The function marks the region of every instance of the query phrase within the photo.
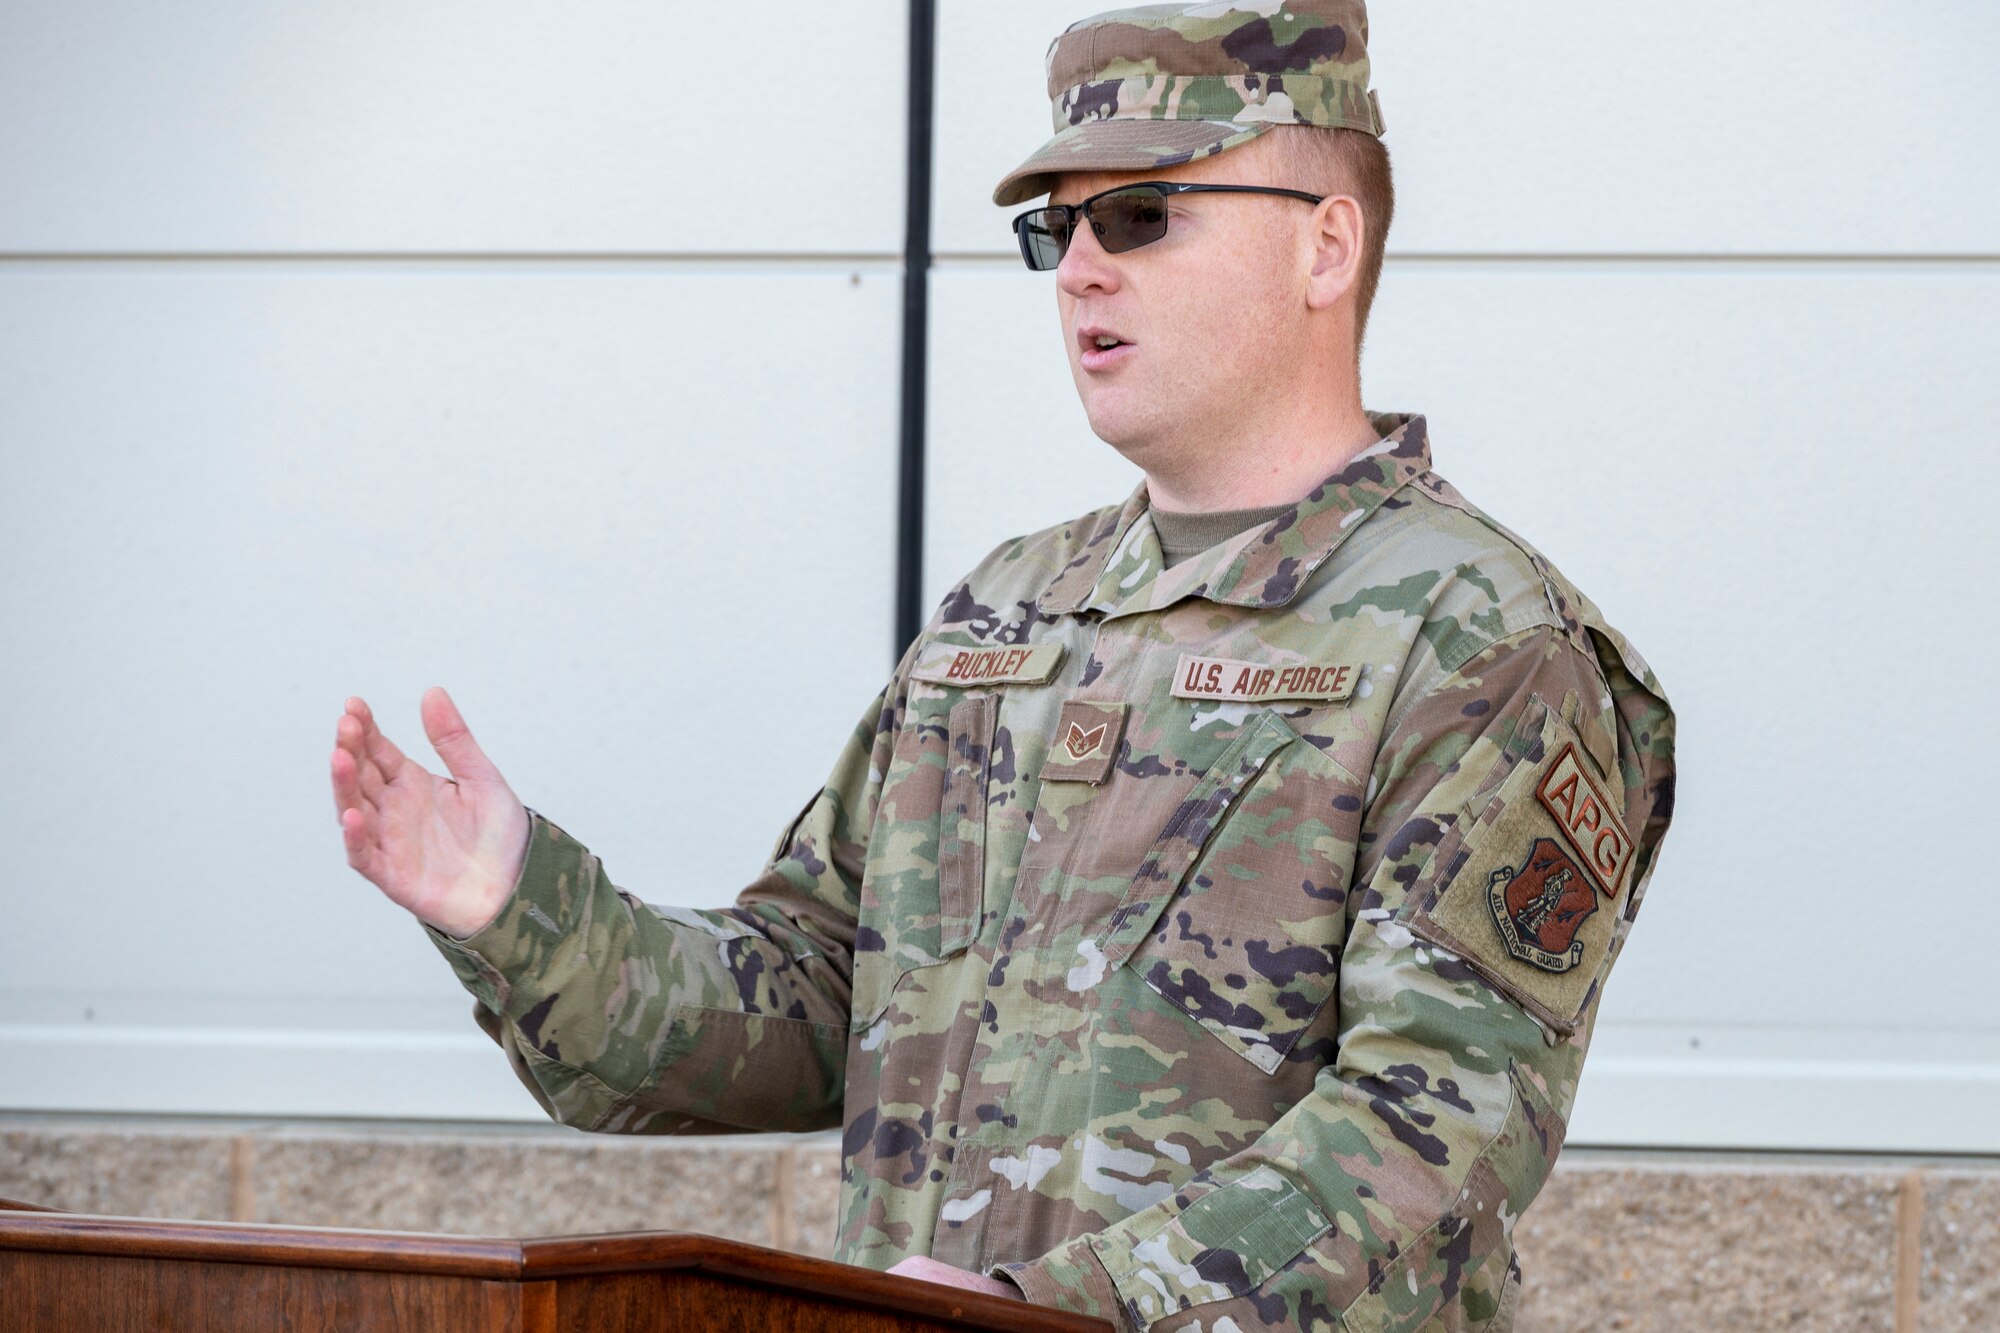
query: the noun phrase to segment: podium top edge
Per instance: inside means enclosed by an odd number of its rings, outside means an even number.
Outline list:
[[[234,1222],[142,1218],[47,1211],[0,1210],[0,1250],[25,1250],[222,1262],[242,1262],[503,1278],[523,1275],[522,1241],[504,1238]]]
[[[699,1233],[662,1231],[514,1238],[232,1222],[151,1219],[41,1211],[0,1210],[0,1251],[25,1251],[436,1275],[518,1281],[540,1281],[649,1270],[696,1269],[729,1281],[818,1296],[880,1310],[910,1312],[975,1329],[1006,1330],[1010,1333],[1110,1333],[1104,1320]]]

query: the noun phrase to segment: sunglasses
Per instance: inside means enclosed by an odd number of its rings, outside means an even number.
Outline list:
[[[1272,187],[1195,183],[1142,182],[1109,189],[1073,205],[1056,204],[1029,210],[1012,219],[1023,260],[1032,271],[1054,270],[1067,252],[1079,215],[1087,219],[1101,247],[1108,253],[1123,253],[1161,239],[1167,234],[1168,213],[1166,196],[1187,193],[1214,192],[1271,194],[1297,198],[1316,204],[1325,197],[1296,190]]]

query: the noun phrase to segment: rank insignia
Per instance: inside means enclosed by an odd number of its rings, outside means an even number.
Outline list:
[[[1555,840],[1538,836],[1521,866],[1500,865],[1488,875],[1487,896],[1492,915],[1509,955],[1544,971],[1558,974],[1571,970],[1583,959],[1584,943],[1574,937],[1598,906],[1598,896],[1591,879]]]
[[[1083,701],[1071,699],[1062,705],[1042,773],[1043,781],[1070,781],[1098,784],[1107,779],[1116,758],[1128,705],[1122,702]]]
[[[1100,723],[1086,731],[1080,723],[1071,720],[1063,737],[1063,745],[1072,760],[1084,760],[1094,753],[1102,743],[1109,724]]]

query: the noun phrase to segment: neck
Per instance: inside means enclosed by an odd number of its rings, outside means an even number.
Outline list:
[[[1248,423],[1221,436],[1188,441],[1185,448],[1163,451],[1167,456],[1146,459],[1144,466],[1149,499],[1154,506],[1180,512],[1250,509],[1294,503],[1380,437],[1356,400],[1335,416],[1317,415],[1301,421]]]

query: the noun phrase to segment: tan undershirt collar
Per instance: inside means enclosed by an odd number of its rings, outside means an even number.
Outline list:
[[[1171,568],[1183,560],[1206,550],[1253,527],[1260,526],[1293,507],[1293,503],[1249,509],[1197,512],[1176,512],[1153,507],[1151,513],[1166,567]]]

